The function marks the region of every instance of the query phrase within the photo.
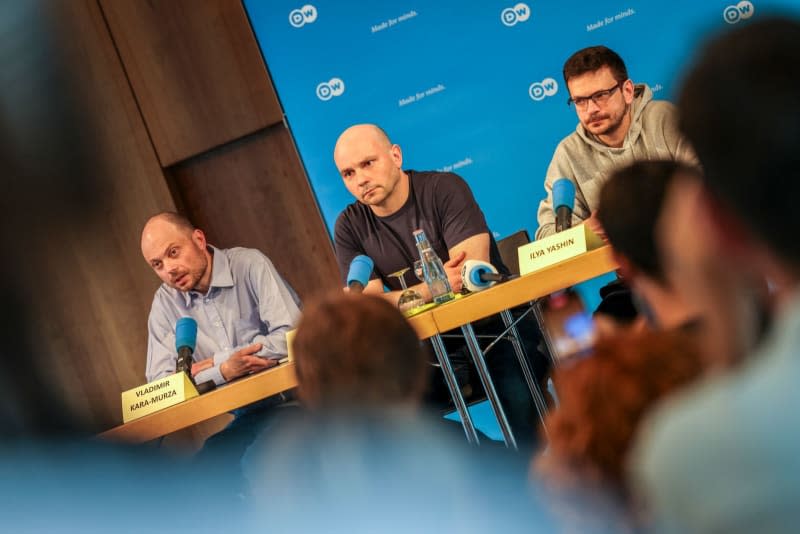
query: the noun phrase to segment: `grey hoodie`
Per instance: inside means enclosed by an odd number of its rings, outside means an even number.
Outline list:
[[[653,100],[650,88],[644,84],[636,84],[632,106],[632,122],[621,148],[612,148],[600,142],[579,123],[575,131],[559,143],[549,166],[544,185],[548,196],[539,204],[538,215],[539,228],[536,233],[536,240],[555,233],[554,214],[552,204],[552,187],[555,180],[564,177],[571,179],[575,183],[576,194],[572,225],[578,224],[589,217],[597,208],[600,190],[614,169],[642,159],[674,159],[696,166],[697,160],[692,149],[678,131],[674,106],[670,102]]]

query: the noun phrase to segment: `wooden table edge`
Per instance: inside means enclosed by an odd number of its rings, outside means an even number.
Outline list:
[[[145,442],[185,428],[246,405],[296,387],[295,362],[286,362],[274,368],[242,379],[200,396],[110,429],[97,435],[98,439],[136,443]]]
[[[610,247],[605,246],[600,248],[566,260],[545,268],[498,285],[458,301],[435,308],[431,310],[439,332],[445,332],[513,307],[547,295],[553,292],[591,279],[614,270],[618,267],[612,256]]]

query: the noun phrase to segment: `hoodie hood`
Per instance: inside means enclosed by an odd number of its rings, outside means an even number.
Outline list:
[[[645,84],[634,84],[634,99],[631,105],[632,120],[628,131],[621,147],[610,147],[597,140],[595,136],[586,131],[583,125],[579,121],[576,130],[577,134],[589,145],[598,150],[616,152],[624,152],[631,145],[635,144],[641,134],[642,128],[642,114],[645,107],[653,98],[652,90]]]

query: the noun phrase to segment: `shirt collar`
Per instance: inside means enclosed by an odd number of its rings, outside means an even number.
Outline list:
[[[213,288],[233,287],[234,284],[229,261],[227,255],[221,250],[210,245],[208,247],[210,252],[213,252],[212,269],[212,275],[207,295],[212,292]],[[186,292],[181,292],[187,306],[191,305],[192,299],[198,296],[204,296],[200,293],[194,290]]]

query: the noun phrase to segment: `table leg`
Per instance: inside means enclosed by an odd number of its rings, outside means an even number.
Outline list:
[[[440,335],[436,334],[430,338],[432,344],[446,382],[447,386],[456,409],[460,417],[466,436],[468,442],[477,445],[480,443],[473,423],[450,361],[443,341]]]
[[[500,314],[506,327],[510,329],[512,343],[525,379],[531,393],[540,421],[542,429],[546,430],[544,418],[547,412],[547,406],[544,397],[531,369],[524,347],[520,341],[520,337],[511,313],[509,310],[504,310]]]
[[[506,416],[500,402],[492,380],[489,374],[483,353],[479,345],[472,326],[469,323],[461,327],[463,333],[471,356],[478,372],[486,394],[504,437],[504,441],[507,447],[517,450],[517,445]]]
[[[552,371],[555,371],[559,365],[558,356],[555,350],[554,344],[546,328],[542,309],[542,305],[543,299],[537,299],[533,304],[534,315],[543,337],[548,354],[546,355],[550,358]]]

